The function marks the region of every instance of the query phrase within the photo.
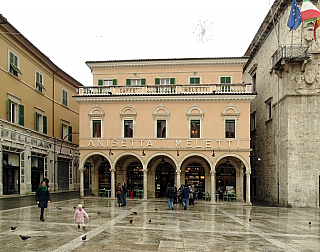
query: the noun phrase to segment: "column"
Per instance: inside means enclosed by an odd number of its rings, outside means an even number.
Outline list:
[[[147,165],[143,164],[143,198],[144,200],[148,198],[148,186],[146,185],[148,184],[147,180],[148,182],[147,177]]]
[[[181,175],[180,177],[181,172],[180,168],[181,167],[177,168],[176,173],[176,184],[177,190],[181,185]]]
[[[215,196],[216,192],[216,172],[214,168],[213,171],[211,167],[211,173],[210,171],[211,175],[211,204],[217,203],[216,202],[216,194]]]
[[[115,199],[115,170],[116,172],[115,167],[116,166],[112,163],[110,163],[111,167],[111,197],[109,198],[114,199]]]
[[[246,174],[246,202],[251,204],[250,193],[250,178],[251,174],[250,171],[247,171]]]
[[[84,165],[81,163],[79,167],[80,175],[80,198],[84,197]]]

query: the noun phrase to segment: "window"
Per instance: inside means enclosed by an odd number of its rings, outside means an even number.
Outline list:
[[[189,84],[200,84],[201,83],[200,78],[201,77],[189,77]]]
[[[92,120],[92,136],[95,138],[100,138],[101,136],[101,120]]]
[[[192,138],[200,138],[200,120],[191,120],[190,123],[191,123],[190,128],[191,129],[190,136]]]
[[[225,138],[235,138],[235,120],[226,120],[225,123]]]
[[[68,92],[66,90],[62,89],[62,103],[64,106],[68,106]]]
[[[9,72],[15,76],[18,77],[18,74],[21,74],[22,75],[21,71],[19,69],[19,60],[18,56],[14,54],[14,53],[10,51],[9,54]]]
[[[36,90],[40,92],[43,92],[41,91],[46,90],[43,85],[43,78],[42,74],[36,71]]]
[[[256,92],[256,73],[254,73],[254,75],[252,77],[252,92]]]
[[[99,79],[98,82],[98,86],[110,86],[117,85],[117,79]]]
[[[220,84],[222,84],[221,87],[220,91],[225,92],[230,92],[231,90],[231,88],[229,84],[231,84],[231,76],[220,76]],[[228,85],[223,85],[223,84],[227,84]]]
[[[8,121],[13,123],[17,123],[22,126],[24,126],[24,106],[20,104],[20,99],[15,97],[11,95],[8,95]]]
[[[61,138],[68,141],[72,142],[72,126],[69,126],[67,122],[62,122],[61,125]]]
[[[42,133],[47,134],[47,118],[48,117],[44,116],[43,111],[39,111],[38,108],[35,112],[35,130]]]
[[[133,120],[124,120],[124,137],[127,138],[133,138]]]
[[[126,84],[127,86],[134,85],[132,86],[146,85],[146,79],[140,78],[136,78],[138,79],[126,79]]]
[[[157,120],[157,138],[166,138],[166,120]]]
[[[273,119],[272,118],[272,98],[270,98],[264,103],[266,103],[267,117],[266,119],[269,120]]]
[[[253,112],[251,115],[251,123],[250,121],[251,131],[252,131],[256,129],[256,112]]]

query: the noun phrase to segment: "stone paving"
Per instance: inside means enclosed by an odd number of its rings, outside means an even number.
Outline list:
[[[99,197],[86,197],[82,199],[74,199],[51,203],[45,211],[45,223],[39,220],[39,210],[36,205],[15,208],[0,211],[0,251],[273,251],[320,251],[320,209],[312,209],[247,206],[235,203],[213,205],[208,202],[197,202],[186,210],[180,205],[175,205],[174,210],[169,211],[165,200],[160,201],[150,200],[128,200],[127,207],[118,207],[115,200]],[[91,219],[85,221],[86,229],[78,229],[73,220],[74,209],[80,202],[83,206]],[[22,241],[18,235],[32,236],[26,241]],[[83,242],[81,238],[86,233],[87,239]],[[10,230],[10,226],[18,228],[14,231]],[[137,212],[136,216],[133,212]]]

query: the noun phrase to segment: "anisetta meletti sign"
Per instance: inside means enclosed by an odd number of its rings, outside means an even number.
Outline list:
[[[178,148],[234,148],[249,148],[249,139],[240,139],[242,140],[234,139],[80,139],[80,147],[99,148],[103,147],[108,148],[112,147],[115,148]]]

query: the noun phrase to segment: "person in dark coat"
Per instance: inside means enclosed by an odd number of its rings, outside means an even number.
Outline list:
[[[170,186],[172,185],[169,183],[168,183],[166,192],[166,196],[168,201],[168,209],[166,210],[170,210],[172,209],[173,211],[173,200],[175,193],[174,188]]]
[[[182,203],[184,207],[184,210],[187,210],[188,207],[189,197],[190,190],[189,190],[188,186],[184,186],[181,192]]]
[[[123,197],[122,193],[123,193],[122,187],[120,183],[118,183],[115,189],[116,189],[116,193],[119,206],[120,208],[123,204]]]
[[[47,204],[51,202],[50,195],[48,188],[45,181],[42,181],[38,188],[37,187],[36,196],[36,203],[37,203],[39,208],[41,208],[40,220],[42,221],[46,220],[44,218],[44,209],[47,208]]]
[[[123,183],[122,188],[123,203],[122,207],[123,205],[123,207],[126,206],[126,200],[127,190],[126,183]]]

